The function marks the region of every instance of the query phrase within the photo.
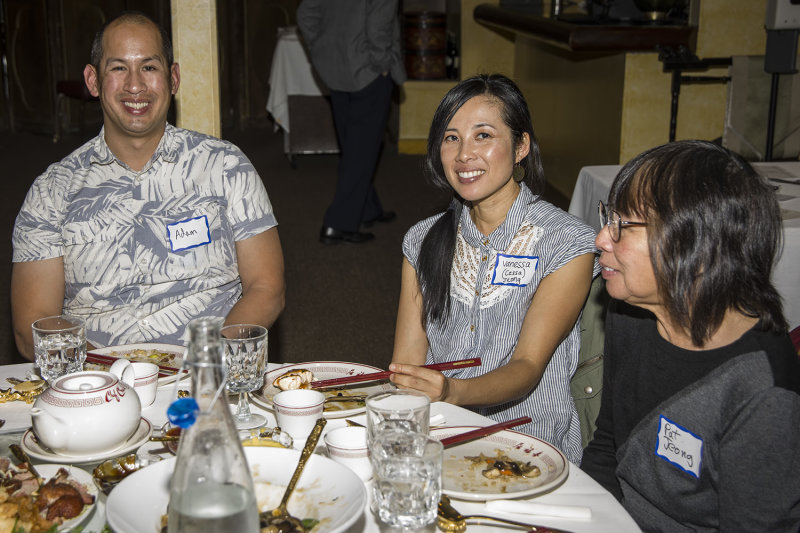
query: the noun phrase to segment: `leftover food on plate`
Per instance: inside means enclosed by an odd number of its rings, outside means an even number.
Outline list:
[[[541,474],[539,467],[528,462],[517,461],[510,458],[502,452],[498,451],[495,457],[486,456],[482,453],[478,456],[469,456],[464,458],[471,463],[471,467],[481,468],[481,472],[483,476],[489,479],[495,479],[503,477],[521,477],[532,478],[539,477]]]
[[[314,375],[312,371],[305,369],[294,369],[296,370],[291,370],[277,377],[273,382],[273,386],[283,391],[301,389],[309,389],[314,377]]]
[[[141,349],[121,350],[112,350],[103,354],[117,359],[124,358],[134,362],[150,362],[162,366],[172,367],[176,368],[180,366],[183,357],[183,353],[174,352],[157,349]],[[107,369],[109,366],[98,363],[85,363],[88,368]]]
[[[0,532],[25,531],[29,533],[37,533],[48,532],[69,520],[80,516],[88,506],[92,506],[95,501],[95,496],[89,487],[73,477],[67,468],[61,466],[50,479],[38,480],[34,474],[29,471],[25,463],[14,467],[7,458],[0,458]]]
[[[268,512],[278,506],[285,490],[285,486],[266,482],[254,481],[254,486],[257,504],[260,513]],[[307,516],[318,516],[314,506],[313,498],[309,499],[308,491],[301,488],[296,488],[292,496],[293,505],[303,509],[303,514]],[[300,519],[307,533],[314,533],[325,530],[325,526],[331,522],[331,518],[307,518]],[[279,528],[268,524],[266,520],[262,519],[260,525],[260,533],[282,533]],[[161,514],[161,533],[166,533],[168,525],[168,514]],[[319,502],[318,505],[325,505],[326,502]],[[317,528],[318,524],[322,528]]]
[[[14,401],[23,401],[27,403],[33,403],[34,399],[45,389],[46,381],[39,379],[32,379],[22,380],[10,377],[5,379],[13,387],[6,389],[0,389],[0,403]]]

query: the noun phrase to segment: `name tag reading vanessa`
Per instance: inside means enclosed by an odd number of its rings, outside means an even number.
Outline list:
[[[520,256],[504,254],[497,254],[497,257],[491,283],[497,285],[525,286],[532,280],[538,265],[539,258],[535,256]]]
[[[201,216],[188,219],[169,224],[167,224],[168,238],[170,243],[171,251],[175,252],[205,245],[211,242],[209,223],[206,215]]]

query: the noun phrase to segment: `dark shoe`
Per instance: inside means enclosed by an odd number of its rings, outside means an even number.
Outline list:
[[[366,232],[353,232],[341,231],[331,227],[323,227],[320,233],[320,241],[324,244],[330,245],[344,242],[358,244],[366,242],[374,239],[374,234]]]
[[[382,223],[387,223],[393,221],[397,216],[395,212],[391,211],[383,211],[379,216],[370,220],[362,222],[363,226],[367,227],[371,227],[375,222]]]

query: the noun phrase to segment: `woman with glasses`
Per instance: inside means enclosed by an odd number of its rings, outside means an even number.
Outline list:
[[[432,399],[467,406],[499,421],[528,415],[533,421],[517,429],[555,444],[572,461],[579,464],[582,452],[580,424],[568,385],[577,365],[580,340],[577,320],[597,267],[593,241],[595,232],[581,221],[541,199],[545,183],[528,107],[518,87],[503,75],[483,75],[463,81],[448,92],[436,110],[430,130],[426,165],[435,185],[454,194],[447,211],[418,223],[404,236],[403,251],[405,256],[392,366],[394,384],[423,391]],[[441,372],[420,367],[424,364],[457,360],[480,356],[482,366]]]
[[[596,240],[607,291],[614,300],[607,316],[603,396],[594,439],[585,450],[582,468],[615,494],[644,531],[797,531],[800,526],[800,362],[789,338],[779,296],[769,278],[780,247],[782,231],[780,210],[772,188],[746,161],[716,144],[684,140],[648,150],[622,167],[611,188],[608,206],[600,205],[602,228]]]

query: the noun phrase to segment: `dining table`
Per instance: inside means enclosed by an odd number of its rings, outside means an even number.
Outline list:
[[[591,518],[556,518],[514,513],[489,513],[485,502],[453,499],[452,504],[463,514],[493,514],[533,524],[555,528],[575,533],[623,533],[641,531],[624,508],[611,494],[574,464],[570,462],[567,475],[562,483],[548,492],[520,498],[547,505],[587,507],[591,509]],[[31,427],[31,405],[22,401],[0,403],[0,418],[6,421],[0,430],[0,455],[13,458],[8,447],[19,442],[23,433]],[[430,409],[432,417],[437,416],[444,426],[487,426],[495,421],[467,409],[444,402],[433,402]],[[142,409],[142,417],[147,419],[154,428],[159,428],[167,421],[166,410],[179,390],[189,389],[189,380],[159,386],[154,404]],[[372,480],[367,482],[368,501],[363,513],[346,531],[356,533],[375,533],[389,530],[370,510]],[[101,492],[92,515],[84,523],[83,533],[100,533],[106,525],[106,496]],[[29,379],[35,375],[33,363],[0,366],[0,381],[5,387],[7,378]],[[267,426],[274,427],[275,417],[271,410],[253,402],[251,409],[267,417]],[[148,462],[169,457],[167,451],[163,457],[153,456],[153,447],[144,444],[137,454],[146,454]],[[498,531],[498,526],[469,524],[469,532]],[[347,425],[344,418],[330,418],[324,431]],[[76,465],[90,473],[97,463]],[[269,369],[273,370],[285,365],[269,363]],[[231,410],[235,409],[235,396],[230,396]],[[323,444],[315,453],[326,453]],[[65,457],[60,463],[70,464]],[[429,531],[435,531],[436,527],[430,526]],[[503,531],[512,531],[504,527]]]
[[[773,187],[780,207],[783,226],[783,248],[773,269],[772,280],[783,301],[783,308],[790,330],[800,326],[800,250],[800,161],[777,161],[775,162],[756,162],[752,163],[755,170],[769,180]],[[598,206],[599,201],[607,202],[608,194],[621,165],[595,165],[584,167],[580,170],[569,205],[568,212],[582,219],[596,229],[599,229]]]

